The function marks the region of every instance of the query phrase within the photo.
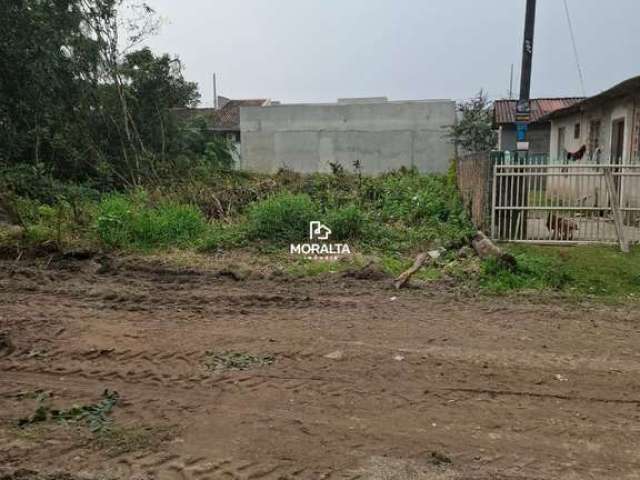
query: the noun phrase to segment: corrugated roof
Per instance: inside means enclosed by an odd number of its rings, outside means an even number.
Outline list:
[[[582,101],[585,97],[561,97],[557,98],[541,98],[531,99],[531,117],[530,122],[534,123],[538,121],[543,117],[557,110],[563,109]],[[515,113],[517,100],[496,100],[494,103],[494,115],[493,120],[495,125],[506,124],[511,124],[515,122]]]
[[[551,112],[543,119],[547,121],[561,116],[578,112],[602,103],[608,101],[614,100],[629,95],[640,94],[640,76],[636,76],[624,81],[605,91],[559,110]]]

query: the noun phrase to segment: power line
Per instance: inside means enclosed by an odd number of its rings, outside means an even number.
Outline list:
[[[570,12],[568,6],[567,0],[563,0],[571,39],[579,78],[583,98],[586,96],[586,92],[583,74],[579,58],[575,37],[571,19]]]

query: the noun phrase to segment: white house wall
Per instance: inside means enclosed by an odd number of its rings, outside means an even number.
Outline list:
[[[569,151],[577,151],[583,144],[588,146],[589,138],[589,130],[591,121],[598,120],[602,121],[599,141],[602,152],[600,163],[608,163],[610,159],[612,125],[614,121],[621,119],[625,120],[623,163],[629,163],[631,154],[631,144],[635,105],[633,99],[625,99],[613,102],[609,105],[588,110],[552,120],[550,148],[549,152],[551,160],[565,160],[557,158],[559,129],[565,127],[565,137],[564,150]],[[581,122],[581,130],[579,139],[574,139],[574,127],[577,122]]]
[[[613,123],[621,118],[625,120],[624,143],[622,164],[632,164],[632,147],[633,133],[635,128],[634,121],[637,106],[633,99],[627,98],[596,108],[552,120],[550,146],[549,154],[552,162],[566,163],[566,158],[558,158],[558,141],[560,128],[565,127],[565,136],[564,151],[576,151],[584,145],[589,146],[589,132],[591,121],[600,120],[601,124],[599,141],[601,152],[599,163],[610,163],[612,128]],[[564,176],[558,176],[547,179],[547,195],[551,197],[564,198],[582,198],[586,206],[603,206],[608,204],[608,197],[604,183],[595,178],[586,180],[579,184]],[[630,190],[622,184],[622,205],[640,206],[640,192]],[[591,158],[588,150],[581,162],[568,161],[569,165],[582,163],[589,164],[597,163],[595,158]],[[577,122],[581,123],[580,138],[574,139],[574,127]],[[578,171],[581,169],[573,169],[570,171]]]

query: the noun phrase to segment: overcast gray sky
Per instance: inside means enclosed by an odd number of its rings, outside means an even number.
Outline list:
[[[204,106],[212,100],[211,73],[218,72],[220,94],[234,98],[270,98],[287,102],[335,101],[338,97],[387,96],[391,99],[467,98],[482,87],[495,98],[508,95],[510,65],[514,63],[514,92],[518,93],[525,0],[148,0],[164,20],[161,31],[147,43],[155,50],[178,55],[186,65],[185,77],[199,83]],[[640,74],[640,0],[568,0],[584,75],[587,94],[593,94],[629,77]],[[562,0],[538,0],[531,96],[571,96],[580,94],[580,84]]]

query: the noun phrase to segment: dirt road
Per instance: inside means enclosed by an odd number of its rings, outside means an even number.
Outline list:
[[[640,322],[637,307],[578,306],[551,302],[461,298],[441,289],[392,291],[384,281],[353,280],[337,276],[291,281],[282,278],[235,280],[214,270],[174,270],[141,261],[125,261],[108,268],[91,261],[68,261],[43,267],[28,263],[0,262],[0,330],[6,334],[0,345],[0,466],[7,472],[25,468],[45,474],[60,471],[97,478],[156,479],[584,479],[640,479]],[[33,414],[45,391],[56,408],[97,402],[105,388],[119,392],[120,400],[111,413],[110,434],[91,433],[82,422],[62,423],[50,420],[18,428],[15,421]],[[233,352],[240,364],[215,363]]]

